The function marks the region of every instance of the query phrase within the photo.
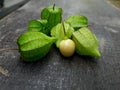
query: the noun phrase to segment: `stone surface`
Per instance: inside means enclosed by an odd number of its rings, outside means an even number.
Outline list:
[[[120,38],[120,12],[119,10],[115,8],[105,0],[49,0],[31,0],[31,1],[21,8],[12,13],[1,20],[0,21],[0,48],[17,48],[16,40],[20,35],[21,34],[27,31],[27,30],[28,21],[35,19],[39,19],[40,17],[40,13],[43,8],[55,3],[57,7],[58,6],[63,8],[63,19],[67,18],[68,16],[78,14],[85,15],[89,20],[89,24],[90,24],[89,28],[95,33],[99,41],[99,49],[101,53],[102,57],[99,59],[87,57],[80,56],[76,54],[73,57],[69,58],[65,58],[60,54],[58,49],[54,46],[52,48],[48,55],[46,57],[39,61],[34,63],[26,63],[21,61],[20,55],[18,51],[8,51],[0,52],[0,66],[4,74],[7,70],[7,76],[1,73],[1,70],[0,73],[0,90],[120,90]]]

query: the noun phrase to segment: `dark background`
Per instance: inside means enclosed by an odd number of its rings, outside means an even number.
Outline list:
[[[21,7],[26,3],[31,0],[0,0],[0,19],[4,17],[14,11]]]
[[[35,19],[39,19],[40,17],[40,13],[43,8],[55,3],[57,7],[58,6],[63,8],[63,19],[67,18],[69,16],[78,14],[83,15],[85,15],[89,20],[90,27],[89,25],[89,27],[93,33],[95,33],[99,41],[99,49],[101,54],[101,58],[100,59],[88,57],[78,56],[80,55],[75,54],[70,58],[65,58],[60,54],[58,49],[54,46],[52,48],[48,55],[46,57],[39,61],[34,63],[26,63],[21,60],[20,55],[18,51],[8,51],[0,52],[0,90],[120,90],[120,38],[120,10],[115,8],[115,7],[106,0],[31,0],[31,1],[21,8],[17,10],[0,20],[0,48],[17,48],[16,39],[23,33],[27,31],[28,20],[29,21]]]

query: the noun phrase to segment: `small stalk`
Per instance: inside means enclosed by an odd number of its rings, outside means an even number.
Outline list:
[[[62,21],[63,31],[64,29],[64,35],[66,36],[65,30],[64,21]]]
[[[55,3],[53,6],[53,11],[55,8]]]
[[[12,50],[16,51],[20,51],[19,50],[18,48],[3,48],[1,49],[0,50],[1,51],[12,51],[10,50],[14,51]]]

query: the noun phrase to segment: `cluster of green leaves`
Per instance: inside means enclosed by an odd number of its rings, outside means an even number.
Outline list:
[[[60,42],[65,39],[67,38],[72,39],[75,43],[76,48],[76,52],[80,55],[87,55],[91,56],[100,57],[100,54],[98,50],[98,42],[96,36],[87,28],[88,26],[88,19],[84,16],[80,15],[76,15],[68,17],[63,23],[62,20],[62,8],[57,7],[54,5],[48,7],[43,9],[41,13],[41,19],[29,21],[28,28],[28,32],[27,32],[23,34],[18,38],[17,43],[19,47],[19,50],[21,54],[22,59],[29,62],[38,60],[46,56],[50,49],[53,43],[55,43],[57,48],[59,48]]]
[[[73,15],[75,16],[71,16],[66,19],[63,26],[62,23],[57,25],[56,26],[52,28],[51,32],[51,36],[55,37],[57,38],[56,45],[59,49],[59,46],[62,39],[63,41],[64,37],[66,37],[73,40],[75,42],[76,52],[77,53],[80,55],[85,55],[89,56],[98,57],[99,59],[100,55],[98,48],[98,41],[94,33],[92,33],[90,29],[88,27],[88,20],[85,16],[77,15]]]
[[[50,35],[51,29],[51,28],[55,26],[59,23],[61,22],[62,18],[62,8],[56,7],[54,6],[56,5],[53,5],[43,9],[41,13],[41,19],[35,20],[33,20],[29,21],[28,26],[28,30],[27,32],[22,34],[18,37],[17,42],[19,49],[19,51],[23,60],[29,62],[31,62],[39,60],[45,56],[47,55],[47,54],[50,50],[53,44],[54,43],[55,43],[57,39],[55,38],[57,37],[51,37],[47,35]]]

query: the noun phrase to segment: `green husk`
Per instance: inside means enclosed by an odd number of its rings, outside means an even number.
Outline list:
[[[59,47],[59,45],[61,41],[62,40],[67,37],[67,38],[71,38],[72,34],[74,30],[70,25],[64,22],[64,28],[62,23],[61,23],[52,28],[51,32],[51,36],[54,37],[58,38],[57,39],[56,43],[56,47],[60,48]],[[65,29],[65,30],[64,31],[64,29]]]
[[[41,32],[45,34],[48,34],[48,30],[46,29],[47,21],[48,20],[33,20],[29,21],[28,27],[28,31],[34,31]]]
[[[72,38],[75,43],[76,47],[76,52],[80,55],[86,55],[96,57],[98,57],[99,59],[100,55],[98,48],[98,41],[95,35],[96,34],[94,34],[87,28],[82,28],[78,30],[74,32],[73,31],[73,35]]]
[[[40,32],[27,32],[23,34],[17,39],[17,45],[18,43],[20,53],[23,60],[29,62],[40,60],[42,58],[48,53],[52,45],[56,40],[56,38],[54,37],[49,37],[46,35]]]
[[[75,16],[71,16],[66,19],[65,22],[69,23],[75,30],[77,30],[83,27],[87,27],[88,25],[88,20],[85,16],[79,15],[73,15]]]
[[[46,19],[48,22],[46,27],[49,31],[50,34],[51,29],[59,23],[61,23],[62,17],[62,8],[57,7],[53,5],[51,6],[50,6],[46,8],[43,9],[41,13],[41,19]]]

